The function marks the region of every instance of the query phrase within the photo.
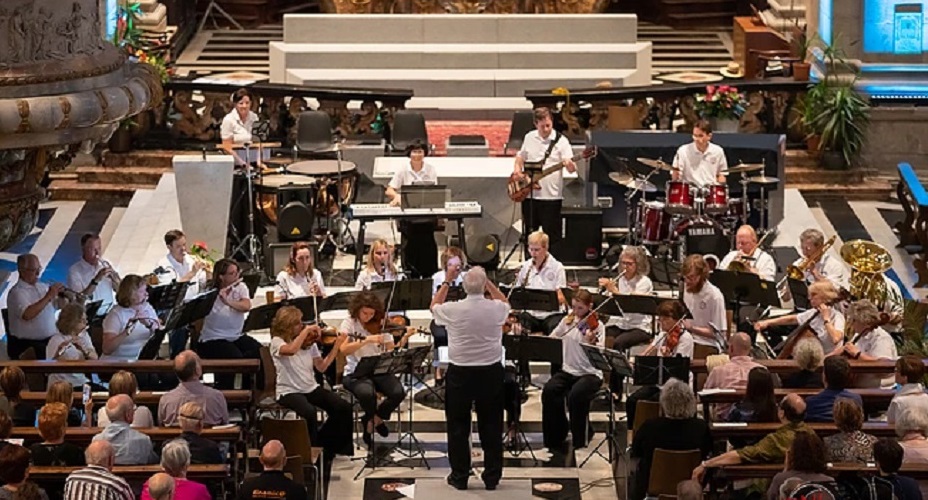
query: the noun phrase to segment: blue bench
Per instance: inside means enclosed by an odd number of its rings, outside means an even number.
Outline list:
[[[898,246],[905,248],[911,254],[920,254],[913,263],[918,276],[917,287],[928,287],[928,260],[925,255],[928,250],[928,194],[918,177],[913,167],[907,163],[900,163],[897,167],[900,178],[897,188],[897,193],[905,213],[905,219],[895,225],[899,233],[900,242]]]

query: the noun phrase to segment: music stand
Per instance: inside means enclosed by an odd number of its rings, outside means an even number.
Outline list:
[[[740,305],[744,304],[762,307],[771,306],[780,307],[780,300],[776,290],[776,284],[771,281],[763,280],[757,275],[753,273],[717,269],[710,274],[709,281],[720,289],[726,301],[733,306],[734,320],[735,325],[740,324]]]
[[[787,278],[787,283],[793,302],[795,310],[802,311],[807,310],[811,308],[811,303],[808,296],[808,285],[802,280],[798,280],[791,278]]]
[[[545,361],[554,364],[563,364],[563,353],[562,340],[557,338],[529,335],[503,335],[503,339],[502,343],[506,354],[506,358],[510,360],[519,362],[540,361]]]
[[[377,375],[392,374],[399,369],[394,352],[392,351],[382,353],[378,355],[366,356],[360,359],[353,372],[353,376],[359,378],[364,378]],[[368,468],[375,470],[379,463],[386,465],[393,465],[400,466],[400,464],[388,457],[389,452],[382,457],[378,457],[376,450],[376,433],[371,433],[371,444],[369,445],[367,455],[363,457],[364,463],[361,469],[358,470],[354,479],[357,480],[364,470]],[[395,447],[390,449],[391,452]]]
[[[166,312],[173,310],[185,298],[187,287],[191,285],[191,282],[184,282],[172,281],[172,282],[148,287],[148,301],[159,315],[159,317]]]
[[[662,385],[671,378],[676,378],[683,381],[689,381],[689,372],[690,358],[684,357],[642,356],[636,356],[634,370],[634,383],[639,386],[654,385]]]
[[[342,310],[347,310],[352,298],[357,292],[355,291],[346,291],[330,295],[319,301],[319,311]],[[379,290],[376,291],[372,290],[381,300],[385,299],[385,294]]]
[[[96,319],[98,314],[101,310],[103,303],[103,299],[90,302],[85,306],[85,313],[88,323],[92,323]]]
[[[155,332],[140,351],[138,359],[156,359],[159,353],[162,342],[166,333],[186,326],[209,315],[219,293],[219,289],[212,289],[197,296],[173,309],[163,327]]]
[[[462,286],[452,285],[448,289],[446,297],[445,302],[454,302],[459,301],[465,299],[467,295]]]
[[[430,279],[418,279],[416,280],[405,280],[390,282],[384,282],[372,283],[371,287],[372,291],[382,290],[387,292],[388,299],[384,302],[390,304],[391,311],[426,310],[430,308],[432,297],[432,287],[433,281]]]
[[[649,276],[654,283],[667,284],[675,291],[679,285],[681,263],[680,264],[672,260],[665,255],[663,258],[653,257],[649,257],[650,269]]]
[[[553,290],[544,290],[520,287],[513,289],[502,287],[501,292],[509,295],[509,301],[512,309],[525,311],[529,310],[536,311],[553,312],[560,310],[560,304],[558,300],[557,292]]]
[[[317,318],[313,309],[312,297],[301,297],[294,299],[290,299],[263,305],[250,310],[243,326],[243,332],[246,332],[270,328],[274,318],[279,310],[285,306],[293,306],[298,308],[302,313],[303,321],[313,321]],[[320,312],[324,310],[320,305]]]
[[[625,355],[618,351],[587,344],[580,344],[583,350],[592,365],[597,369],[602,370],[604,374],[608,371],[627,377],[633,374],[632,369]],[[611,391],[607,391],[607,396],[610,402],[609,407],[607,434],[580,464],[579,468],[583,467],[595,454],[606,460],[610,464],[614,463],[614,450],[620,450],[616,431],[615,406]],[[599,449],[608,441],[607,456],[603,456]]]
[[[431,352],[431,346],[422,346],[408,349],[394,351],[394,362],[390,369],[397,375],[405,374],[409,376],[409,383],[406,387],[409,400],[407,407],[408,423],[407,431],[402,434],[390,451],[396,450],[406,458],[412,458],[418,456],[423,464],[430,470],[430,466],[426,458],[425,453],[420,441],[416,438],[413,425],[414,421],[413,410],[415,405],[413,391],[415,387],[411,377],[416,377],[421,383],[421,380],[414,371],[423,365]],[[403,441],[408,439],[408,451],[402,448]],[[399,430],[402,424],[401,419],[397,424]],[[415,444],[416,451],[412,450]]]
[[[400,192],[402,209],[444,208],[447,201],[450,201],[450,190],[444,185],[413,185],[405,185]]]

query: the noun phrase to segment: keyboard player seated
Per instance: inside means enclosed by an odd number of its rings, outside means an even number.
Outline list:
[[[438,224],[435,218],[401,220],[399,228],[403,238],[402,252],[403,266],[409,278],[428,278],[438,271],[438,251],[434,234]],[[409,158],[409,164],[396,172],[386,187],[386,195],[391,206],[401,206],[401,187],[413,185],[438,185],[438,179],[434,167],[425,162],[428,147],[417,140],[406,147],[406,154]]]

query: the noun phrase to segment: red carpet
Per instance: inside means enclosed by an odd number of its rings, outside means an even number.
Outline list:
[[[509,139],[510,121],[506,120],[494,121],[471,121],[449,120],[427,120],[426,126],[430,142],[436,146],[436,155],[446,155],[445,145],[448,137],[452,135],[482,135],[488,139],[491,156],[498,156],[502,155],[504,144]]]

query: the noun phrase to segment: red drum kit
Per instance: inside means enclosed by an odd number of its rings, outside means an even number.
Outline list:
[[[664,191],[665,197],[647,201],[643,195],[635,205],[631,201],[636,194],[658,193],[657,187],[647,179],[660,170],[671,172],[676,169],[659,159],[637,158],[638,162],[654,169],[645,177],[641,178],[630,172],[613,172],[608,175],[615,182],[629,188],[626,198],[629,209],[630,240],[633,244],[654,245],[677,244],[692,228],[704,228],[733,234],[739,226],[748,220],[751,208],[744,198],[730,198],[727,184],[715,183],[700,187],[682,180],[671,180],[666,182]],[[727,174],[741,174],[742,193],[746,193],[748,184],[761,184],[761,203],[765,203],[763,191],[766,185],[777,183],[778,179],[761,175],[747,178],[748,173],[763,171],[764,164],[742,164],[728,169]]]

